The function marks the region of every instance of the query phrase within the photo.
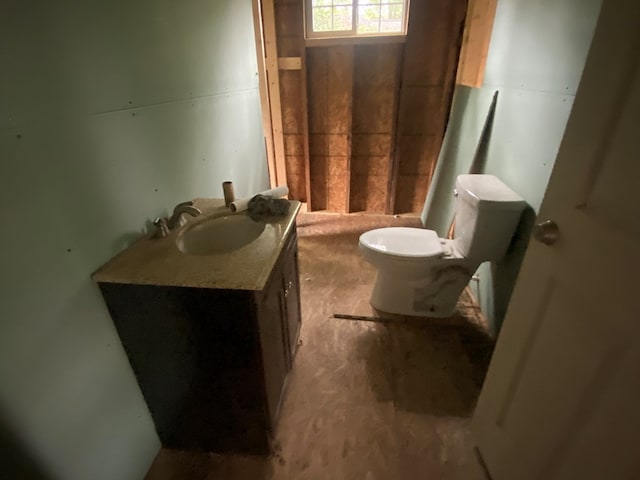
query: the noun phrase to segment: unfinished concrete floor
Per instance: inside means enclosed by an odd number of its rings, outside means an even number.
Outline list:
[[[161,450],[147,475],[148,480],[188,479],[192,480],[243,479],[352,479],[381,480],[390,479],[485,480],[486,476],[474,451],[474,444],[469,431],[469,422],[494,344],[484,331],[481,316],[468,297],[463,296],[459,305],[460,315],[446,320],[403,318],[372,311],[368,303],[376,271],[360,257],[357,248],[358,237],[363,231],[382,226],[419,226],[418,218],[363,215],[344,216],[306,213],[298,217],[300,272],[303,322],[299,347],[286,389],[272,455],[268,457],[212,454]],[[338,319],[335,314],[365,317],[383,317],[375,321]]]

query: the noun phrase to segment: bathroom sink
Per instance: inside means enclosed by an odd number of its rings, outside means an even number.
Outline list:
[[[193,255],[208,255],[228,253],[241,248],[251,243],[261,235],[265,228],[265,222],[255,222],[245,214],[238,214],[213,218],[189,227],[180,234],[176,241],[177,248],[183,253]]]

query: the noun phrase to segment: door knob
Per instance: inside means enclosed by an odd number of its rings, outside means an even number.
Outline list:
[[[546,220],[534,226],[533,233],[533,238],[538,241],[546,245],[552,245],[556,242],[559,237],[559,229],[556,223],[552,220]]]

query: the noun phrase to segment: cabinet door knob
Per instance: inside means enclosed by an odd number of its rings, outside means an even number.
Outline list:
[[[559,237],[559,229],[557,224],[552,220],[547,220],[535,225],[533,232],[533,238],[538,241],[546,245],[552,245],[556,242]]]

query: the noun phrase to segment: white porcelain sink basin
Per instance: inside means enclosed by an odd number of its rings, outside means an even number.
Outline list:
[[[255,222],[245,214],[239,214],[213,218],[197,224],[181,233],[176,241],[178,249],[183,253],[193,255],[207,255],[227,253],[243,247],[254,241],[261,235],[265,228],[265,222]]]

